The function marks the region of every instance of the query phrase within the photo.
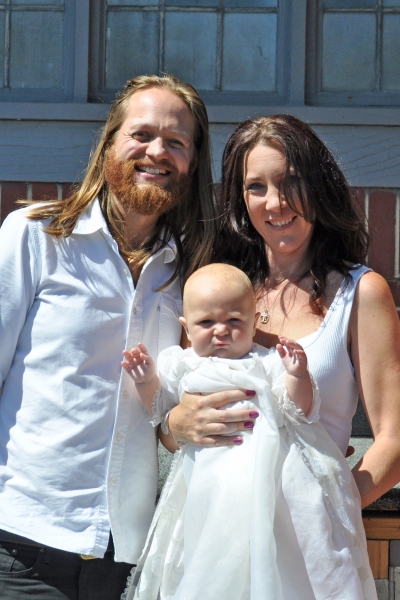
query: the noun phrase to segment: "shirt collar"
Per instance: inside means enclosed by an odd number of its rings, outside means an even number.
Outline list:
[[[81,215],[78,219],[73,232],[75,234],[90,234],[95,232],[101,229],[108,233],[108,228],[99,204],[98,198],[97,198],[89,204]]]
[[[96,231],[103,230],[107,236],[112,237],[108,229],[107,224],[103,215],[98,198],[90,203],[78,219],[73,232],[75,234],[83,234],[83,235],[95,233]],[[173,238],[168,243],[168,245],[156,251],[152,257],[152,260],[164,252],[164,263],[169,263],[175,260],[177,251],[176,244]]]

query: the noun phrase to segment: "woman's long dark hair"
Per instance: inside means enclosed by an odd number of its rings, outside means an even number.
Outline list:
[[[310,294],[310,305],[313,313],[322,314],[322,303],[325,296],[327,275],[332,269],[342,273],[348,283],[351,279],[350,272],[353,265],[365,263],[369,241],[361,212],[355,208],[346,179],[329,150],[306,123],[290,115],[275,115],[245,121],[239,125],[227,142],[222,161],[222,186],[220,198],[221,231],[215,254],[216,260],[230,262],[242,269],[248,275],[256,289],[260,289],[269,275],[269,267],[263,239],[254,228],[248,216],[243,194],[244,164],[249,151],[257,145],[274,147],[282,152],[286,159],[286,168],[282,183],[282,194],[290,208],[314,225],[313,231],[308,250],[307,264],[297,283],[310,274],[314,280],[313,290]],[[301,214],[293,201],[298,197],[301,205]]]

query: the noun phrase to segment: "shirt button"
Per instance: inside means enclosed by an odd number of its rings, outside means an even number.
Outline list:
[[[127,398],[128,396],[128,391],[126,390],[124,390],[122,394],[123,398]]]
[[[111,485],[115,485],[116,484],[116,480],[113,476],[111,479],[110,477],[110,483]]]
[[[117,441],[121,441],[123,436],[122,435],[121,433],[117,433],[116,435],[116,439]]]
[[[124,268],[123,271],[123,272],[126,276],[128,273],[128,269]]]
[[[132,313],[134,315],[136,315],[137,311],[138,310],[134,307],[133,306]]]

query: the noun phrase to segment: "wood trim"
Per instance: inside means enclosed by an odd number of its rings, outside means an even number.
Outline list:
[[[367,540],[367,545],[370,564],[374,579],[388,579],[389,559],[389,541],[385,540]]]
[[[250,117],[263,116],[267,114],[286,113],[292,114],[306,121],[313,127],[317,125],[353,125],[369,127],[376,126],[398,127],[400,123],[400,108],[390,108],[362,107],[356,108],[334,107],[317,107],[303,106],[299,104],[249,105],[220,105],[207,103],[207,109],[210,123],[225,123],[235,125],[241,121]],[[1,112],[1,120],[9,120],[34,119],[40,121],[62,120],[73,121],[87,120],[92,121],[105,121],[110,107],[110,103],[60,102],[5,102],[0,102]]]
[[[400,517],[387,517],[382,515],[378,517],[364,517],[363,521],[367,539],[370,540],[395,540],[400,539]]]

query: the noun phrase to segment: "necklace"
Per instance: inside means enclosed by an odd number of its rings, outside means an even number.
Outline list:
[[[266,305],[266,300],[268,297],[268,289],[265,294],[262,296],[262,300],[264,307],[264,309],[259,318],[260,319],[260,323],[265,324],[269,323],[270,317],[270,312],[275,305],[282,293],[278,292],[275,299],[273,303],[270,307]]]
[[[267,324],[270,318],[268,310],[264,306],[264,310],[260,315],[260,322],[263,324]]]

